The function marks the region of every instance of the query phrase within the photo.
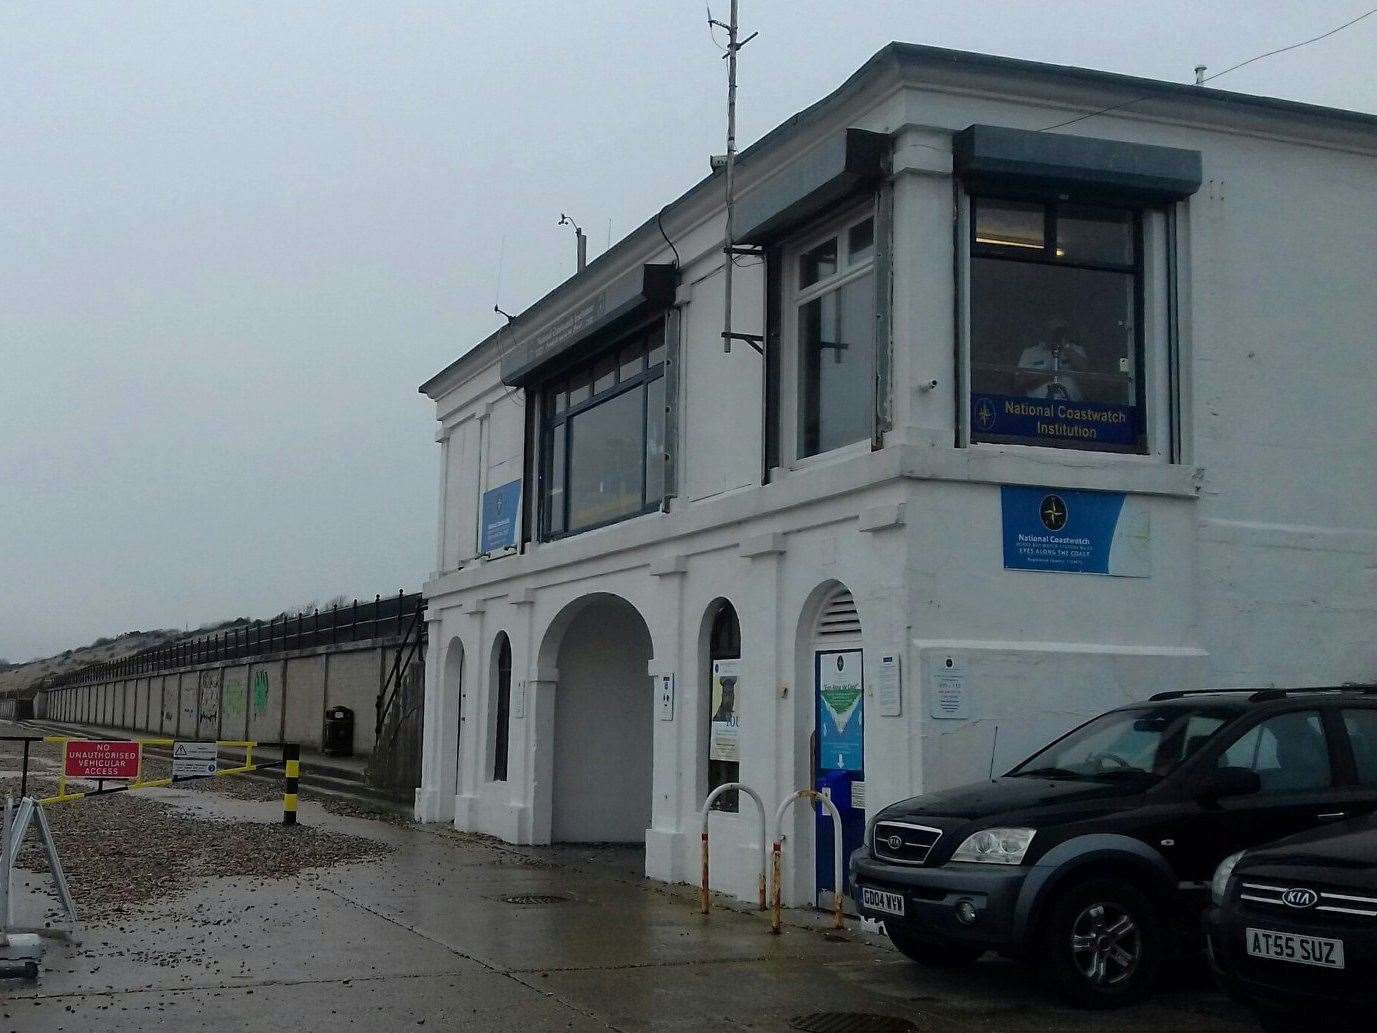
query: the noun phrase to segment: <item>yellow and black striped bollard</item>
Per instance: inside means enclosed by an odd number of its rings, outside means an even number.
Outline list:
[[[285,779],[283,799],[283,825],[295,825],[297,818],[299,763],[299,744],[285,744],[283,748],[284,770]]]

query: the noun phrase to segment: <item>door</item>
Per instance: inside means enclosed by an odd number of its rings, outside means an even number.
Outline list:
[[[862,845],[865,825],[863,735],[864,721],[864,673],[862,649],[843,649],[815,652],[815,697],[814,788],[829,797],[841,815],[844,872],[850,853]],[[831,907],[834,882],[834,831],[832,819],[822,804],[815,805],[816,883],[818,904]]]
[[[1215,761],[1216,768],[1241,768],[1256,772],[1262,787],[1256,793],[1200,802],[1192,818],[1186,821],[1178,856],[1178,875],[1185,880],[1208,881],[1221,858],[1235,851],[1259,846],[1342,818],[1345,809],[1336,775],[1335,752],[1327,724],[1319,710],[1299,710],[1273,715],[1251,726],[1224,748]]]

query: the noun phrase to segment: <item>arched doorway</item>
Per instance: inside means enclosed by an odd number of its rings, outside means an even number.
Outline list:
[[[450,641],[445,654],[442,673],[441,712],[445,717],[440,726],[438,739],[441,745],[441,758],[446,757],[452,749],[453,761],[441,767],[443,782],[441,791],[452,797],[462,792],[462,778],[460,764],[462,749],[462,731],[464,707],[463,680],[464,646],[457,637]],[[454,805],[452,799],[445,805],[448,809]]]
[[[649,667],[652,656],[651,637],[644,619],[631,604],[616,596],[600,594],[575,603],[576,610],[559,618],[550,633],[558,636],[554,716],[553,778],[551,805],[551,839],[557,843],[644,843],[651,819],[652,783],[653,695]]]
[[[853,595],[845,585],[833,581],[820,596],[812,629],[811,645],[813,733],[810,741],[814,787],[830,796],[842,819],[843,859],[863,842],[865,822],[864,730],[865,670],[861,623]],[[817,902],[824,907],[831,907],[834,881],[834,838],[836,830],[820,808],[815,808],[815,861]]]

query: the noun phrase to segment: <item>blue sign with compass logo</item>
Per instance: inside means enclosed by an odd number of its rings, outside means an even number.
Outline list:
[[[1150,527],[1145,502],[1122,493],[1007,485],[1001,487],[1004,568],[1009,569],[1104,574],[1133,577],[1150,576]]]

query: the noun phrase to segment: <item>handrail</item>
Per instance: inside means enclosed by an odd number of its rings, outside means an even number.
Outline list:
[[[842,909],[844,878],[843,867],[842,825],[839,812],[830,797],[814,789],[807,788],[797,790],[781,801],[776,813],[772,860],[773,888],[772,934],[780,934],[782,921],[782,859],[781,852],[783,835],[782,826],[784,816],[790,806],[798,800],[805,798],[822,804],[833,822],[834,875],[834,928],[843,929]]]
[[[402,675],[419,649],[421,638],[419,630],[426,607],[423,599],[417,606],[395,655],[391,670],[375,701],[375,744],[380,737],[387,714],[391,709],[398,696]],[[406,656],[405,662],[401,659],[405,650]]]
[[[760,818],[760,841],[761,863],[758,884],[758,909],[764,911],[767,907],[766,879],[767,859],[765,808],[762,799],[754,789],[742,782],[730,782],[716,787],[706,798],[701,809],[702,828],[701,837],[702,880],[701,891],[701,913],[708,916],[710,909],[709,867],[709,819],[712,804],[720,795],[732,790],[744,792],[755,802]]]

